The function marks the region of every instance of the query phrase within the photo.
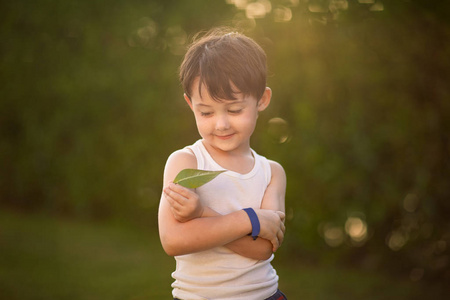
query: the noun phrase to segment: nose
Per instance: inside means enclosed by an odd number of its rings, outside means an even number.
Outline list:
[[[228,129],[229,129],[230,125],[228,118],[229,117],[225,114],[221,114],[217,116],[216,122],[215,129],[219,131],[224,131]]]

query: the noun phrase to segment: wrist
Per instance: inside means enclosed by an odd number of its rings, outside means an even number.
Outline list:
[[[258,217],[253,208],[244,208],[243,210],[246,212],[250,220],[251,226],[252,226],[252,230],[250,234],[252,236],[253,240],[256,240],[260,232],[260,223]]]

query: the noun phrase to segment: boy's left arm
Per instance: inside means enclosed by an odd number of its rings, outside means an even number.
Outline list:
[[[282,166],[278,163],[273,161],[269,161],[270,163],[272,176],[271,181],[266,190],[261,205],[261,209],[266,209],[285,212],[285,202],[286,180],[285,172]],[[236,253],[249,258],[260,260],[269,259],[273,252],[273,248],[271,242],[263,238],[259,238],[255,240],[250,236],[241,238],[230,243],[225,246]]]
[[[202,207],[196,194],[188,189],[181,188],[181,190],[175,192],[179,193],[183,189],[184,197],[185,201],[180,202],[180,200],[176,201],[167,194],[168,188],[166,191],[166,196],[172,207],[172,213],[179,222],[186,222],[194,218],[201,217],[212,217],[219,216],[219,213],[208,207]],[[269,210],[285,212],[285,202],[286,176],[284,170],[281,165],[273,161],[269,161],[271,168],[271,180],[264,194],[260,208]],[[250,236],[246,236],[224,245],[229,249],[240,255],[257,260],[265,260],[269,258],[276,249],[272,243],[268,240],[260,237],[255,240]],[[279,240],[280,246],[283,240]],[[178,189],[175,185],[172,188]],[[284,236],[284,227],[283,232],[282,236]]]

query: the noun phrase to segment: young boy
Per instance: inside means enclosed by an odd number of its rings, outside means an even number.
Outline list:
[[[225,33],[221,30],[213,30],[195,41],[188,50],[180,69],[180,78],[185,92],[184,98],[194,114],[198,131],[202,138],[192,145],[171,154],[165,166],[163,194],[161,198],[158,218],[161,243],[167,254],[176,257],[176,269],[172,275],[175,280],[172,285],[174,299],[192,300],[199,299],[240,299],[244,300],[287,299],[278,289],[278,276],[270,263],[273,259],[273,254],[282,243],[285,229],[284,224],[286,178],[282,166],[259,155],[250,148],[250,138],[254,130],[259,113],[267,108],[271,99],[271,91],[266,85],[266,59],[264,50],[251,39],[237,32]],[[185,188],[172,182],[179,171],[186,168],[208,170],[228,170],[210,182],[194,190]]]

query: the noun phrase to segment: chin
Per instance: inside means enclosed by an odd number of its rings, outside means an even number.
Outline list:
[[[229,140],[225,140],[214,138],[212,139],[205,139],[207,143],[209,146],[222,151],[230,151],[236,148],[236,144],[233,142]]]

